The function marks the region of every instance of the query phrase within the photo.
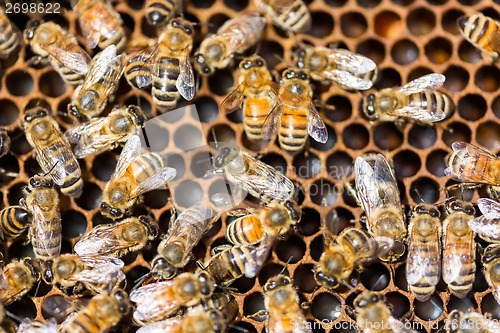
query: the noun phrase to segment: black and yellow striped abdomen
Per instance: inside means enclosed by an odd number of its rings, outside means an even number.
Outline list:
[[[145,6],[145,16],[148,22],[152,25],[156,25],[163,24],[169,21],[179,9],[179,0],[147,0]]]
[[[226,238],[233,244],[254,244],[260,241],[264,236],[264,228],[262,222],[257,216],[249,214],[251,215],[244,216],[237,219],[233,223],[228,224],[226,232]]]
[[[453,111],[453,104],[449,97],[443,93],[436,91],[432,92],[426,92],[411,94],[406,97],[408,99],[402,104],[407,106],[414,107],[424,110],[426,110],[429,114],[433,114],[432,109],[442,110],[446,115],[446,117],[450,116]]]
[[[279,141],[282,148],[287,151],[294,152],[302,150],[305,146],[308,133],[308,111],[307,106],[301,106],[293,107],[288,105],[284,105],[281,120],[281,125],[279,129]]]
[[[0,228],[5,238],[15,238],[21,235],[28,226],[31,220],[31,215],[28,210],[21,206],[10,206],[0,211]]]
[[[271,111],[274,105],[270,97],[266,97],[250,96],[245,99],[243,106],[243,112],[244,116],[243,120],[244,124],[244,128],[247,136],[250,140],[262,140],[262,128],[267,117]]]
[[[14,32],[13,28],[7,16],[2,12],[0,14],[0,58],[4,59],[8,58],[15,49],[19,46],[20,38],[18,34]]]

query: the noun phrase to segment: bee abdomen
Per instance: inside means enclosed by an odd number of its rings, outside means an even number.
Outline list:
[[[304,4],[299,1],[295,1],[295,5],[291,7],[280,10],[278,9],[276,12],[277,17],[282,20],[285,26],[289,26],[290,29],[294,31],[300,31],[306,27],[310,24],[310,15],[307,8]]]
[[[34,228],[31,240],[36,257],[43,260],[47,260],[52,259],[56,257],[60,254],[62,237],[62,228],[61,224],[60,219],[54,219],[44,224],[39,224]]]
[[[22,234],[27,227],[31,219],[31,215],[24,207],[18,206],[11,206],[4,209],[0,212],[0,217],[1,225],[0,223],[1,230],[6,238],[15,238]]]
[[[116,48],[117,53],[121,53],[125,48],[127,40],[124,29],[120,26],[119,26],[112,28],[115,32],[113,36],[114,37],[104,39],[98,44],[100,48],[104,50],[107,47],[114,44]]]
[[[232,223],[227,226],[226,237],[231,243],[236,244],[252,244],[256,243],[261,240],[264,235],[264,231],[260,219],[254,216],[250,215],[238,219]]]
[[[307,127],[308,123],[307,116],[304,112],[296,112],[288,110],[290,108],[285,107],[281,122],[281,126],[279,130],[279,141],[282,148],[288,151],[297,151],[302,149],[305,145],[307,137],[308,131]]]
[[[153,77],[153,84],[152,93],[155,103],[162,108],[174,108],[180,98],[180,95],[176,86],[176,81],[179,75],[179,59],[165,57],[160,59],[159,64],[160,69],[158,76]]]
[[[83,191],[83,187],[84,183],[81,177],[81,171],[78,163],[75,159],[74,163],[68,163],[65,167],[67,174],[64,183],[61,188],[61,192],[66,195],[76,198],[80,197]]]
[[[151,25],[157,25],[168,21],[177,9],[176,0],[147,0],[145,7],[146,15],[145,13],[146,18]]]
[[[148,153],[142,155],[131,163],[129,167],[133,173],[133,177],[140,183],[157,173],[158,170],[163,168],[165,164],[163,159],[161,155],[157,153]]]
[[[85,74],[82,74],[76,73],[72,71],[66,67],[62,65],[55,59],[51,56],[50,55],[49,60],[49,61],[54,69],[58,72],[65,82],[71,85],[76,86],[80,85],[84,81],[85,77]]]
[[[271,101],[267,98],[247,98],[244,103],[243,109],[244,115],[244,127],[248,138],[252,140],[262,140],[262,128],[267,117],[272,109]]]
[[[65,326],[62,332],[70,333],[87,333],[100,332],[102,328],[90,317],[86,314],[80,313],[69,325]]]
[[[14,49],[16,49],[19,44],[19,36],[15,33],[13,32],[9,22],[8,20],[4,20],[2,24],[0,26],[0,31],[4,32],[5,36],[5,40],[2,41],[0,45],[0,56],[3,58],[7,58],[11,53]]]

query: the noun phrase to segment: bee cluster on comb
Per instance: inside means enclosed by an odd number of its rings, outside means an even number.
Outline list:
[[[0,2],[0,231],[2,235],[0,287],[0,331],[11,332],[442,332],[500,332],[500,204],[498,199],[500,182],[500,2],[481,0],[116,0],[40,1]],[[183,108],[191,116],[179,121],[174,114]],[[206,149],[189,151],[198,140]]]

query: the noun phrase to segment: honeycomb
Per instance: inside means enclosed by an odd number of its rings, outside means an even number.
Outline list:
[[[407,209],[422,201],[436,203],[445,199],[444,187],[452,183],[444,174],[444,160],[453,141],[465,141],[482,145],[497,154],[500,150],[500,68],[482,59],[480,52],[461,37],[455,19],[466,13],[479,12],[496,19],[500,18],[500,0],[308,0],[308,4],[314,23],[309,34],[300,34],[292,38],[270,24],[266,28],[265,38],[257,48],[270,67],[280,70],[290,65],[292,51],[298,40],[324,46],[333,43],[370,57],[380,67],[375,89],[397,86],[431,72],[443,73],[447,78],[442,91],[448,94],[455,104],[455,112],[451,118],[434,127],[409,124],[401,131],[392,123],[370,124],[359,112],[361,94],[347,92],[337,87],[316,86],[315,95],[330,136],[328,142],[320,145],[311,139],[307,152],[293,156],[283,152],[275,141],[267,146],[247,139],[243,129],[241,112],[228,115],[218,113],[218,106],[237,78],[233,69],[219,71],[211,77],[203,79],[194,101],[199,112],[204,134],[207,138],[214,133],[219,140],[234,140],[249,153],[260,153],[264,162],[286,171],[288,177],[302,184],[303,192],[299,200],[304,213],[296,231],[275,244],[271,258],[255,279],[240,278],[233,285],[240,312],[233,324],[252,332],[264,332],[264,323],[247,317],[263,308],[262,287],[268,278],[283,270],[292,277],[302,300],[307,304],[307,319],[315,323],[314,332],[354,332],[354,326],[342,326],[355,320],[349,309],[356,295],[366,289],[382,292],[393,306],[393,315],[399,318],[412,311],[411,321],[422,324],[421,332],[437,332],[450,310],[475,308],[482,313],[491,313],[493,318],[500,319],[500,310],[478,268],[473,292],[461,300],[450,295],[442,280],[429,302],[417,302],[409,292],[405,281],[404,260],[393,267],[377,262],[368,265],[365,270],[352,274],[357,283],[354,291],[344,287],[334,294],[316,286],[311,270],[322,253],[323,241],[320,229],[320,219],[331,219],[335,208],[340,218],[336,233],[355,221],[357,227],[362,211],[343,188],[346,183],[353,183],[352,165],[355,158],[366,152],[379,151],[392,158],[403,201]],[[1,177],[1,207],[17,204],[29,177],[40,170],[19,124],[19,117],[26,108],[38,105],[47,107],[65,130],[72,124],[56,111],[65,110],[73,91],[51,67],[28,67],[25,63],[32,55],[30,49],[22,49],[17,56],[2,62],[0,97],[0,124],[11,131],[13,153],[0,159],[1,168],[21,174],[18,178]],[[109,152],[80,161],[85,184],[82,197],[78,199],[61,196],[63,235],[62,253],[69,253],[79,237],[95,225],[108,222],[98,211],[100,195],[116,164],[118,153]],[[184,17],[198,23],[195,48],[207,34],[212,33],[228,19],[255,8],[251,0],[185,0]],[[148,25],[143,15],[144,0],[120,0],[115,3],[132,38],[157,37],[157,31]],[[21,300],[9,306],[8,310],[19,317],[44,318],[41,309],[44,302],[62,292],[43,283]],[[129,290],[137,278],[145,274],[154,255],[158,240],[143,252],[129,254],[124,258]],[[170,217],[167,190],[146,194],[142,207],[157,217],[162,233],[167,230]],[[139,104],[150,118],[158,114],[149,93],[131,89],[122,78],[117,94],[116,103]],[[195,249],[196,258],[209,259],[211,248],[224,243],[225,224],[230,220],[223,216]],[[2,250],[8,260],[33,255],[31,246],[22,238],[2,244]],[[74,14],[70,11],[68,2],[62,2],[65,13],[46,15],[45,19],[54,21],[75,34],[79,34]],[[21,30],[31,17],[14,13],[10,18]],[[464,198],[474,202],[485,193],[481,189],[464,191]],[[131,319],[126,317],[115,331],[127,331]],[[242,332],[233,326],[229,332]],[[321,321],[333,321],[322,326]]]

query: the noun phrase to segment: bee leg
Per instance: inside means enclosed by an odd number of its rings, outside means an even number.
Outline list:
[[[232,216],[237,217],[246,216],[250,214],[250,211],[249,213],[248,209],[243,208],[241,209],[235,209],[230,211],[226,213],[228,216]]]
[[[199,260],[197,260],[196,263],[198,267],[202,270],[206,270],[206,266]]]
[[[214,256],[219,253],[229,249],[232,248],[232,245],[227,244],[223,244],[216,247],[211,250],[211,256]]]
[[[261,310],[253,314],[245,316],[248,318],[252,319],[257,320],[262,317],[267,317],[269,313],[265,310]]]
[[[28,66],[36,66],[40,65],[45,66],[49,64],[48,58],[40,57],[42,56],[36,55],[38,56],[34,56],[27,60],[25,64]]]
[[[350,183],[345,183],[343,187],[347,190],[348,194],[354,198],[358,205],[359,206],[361,207],[362,205],[361,201],[356,190],[354,188]]]

